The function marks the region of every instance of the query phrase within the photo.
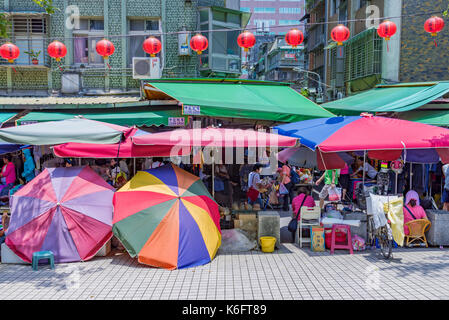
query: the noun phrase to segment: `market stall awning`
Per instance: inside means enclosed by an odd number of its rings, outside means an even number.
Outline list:
[[[0,97],[0,109],[50,109],[87,109],[135,107],[142,106],[149,106],[149,101],[141,100],[139,96],[77,96],[73,97],[69,96],[57,96],[35,97],[22,97],[6,96],[4,97]]]
[[[4,113],[0,113],[0,127],[6,122],[12,118],[17,115],[17,112],[6,112]]]
[[[24,144],[35,145],[52,145],[70,142],[106,144],[118,143],[124,134],[128,132],[131,128],[116,125],[82,118],[73,118],[68,120],[45,122],[0,129],[0,143]]]
[[[409,83],[393,85],[379,85],[372,89],[353,96],[323,104],[322,106],[328,110],[338,115],[358,115],[363,112],[403,112],[412,110],[420,107],[440,97],[449,92],[449,81],[440,81],[442,82],[416,83]]]
[[[187,117],[182,115],[180,110],[149,111],[148,108],[142,109],[130,108],[126,108],[123,110],[110,110],[106,109],[100,110],[75,110],[71,111],[65,110],[62,112],[31,112],[17,121],[17,125],[41,122],[63,120],[73,118],[74,116],[81,115],[87,119],[105,122],[123,126],[158,126],[162,125],[169,126],[184,126],[187,122]]]
[[[233,118],[258,119],[279,122],[291,122],[333,116],[332,114],[291,88],[288,84],[262,81],[213,79],[164,79],[162,80],[149,80],[145,87],[146,94],[149,99],[174,99],[181,103],[184,115],[190,115]]]
[[[399,114],[399,118],[405,120],[423,123],[438,126],[449,126],[449,110],[415,110],[417,111],[412,111],[404,113]]]

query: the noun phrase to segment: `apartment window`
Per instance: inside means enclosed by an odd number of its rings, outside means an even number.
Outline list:
[[[364,7],[367,3],[367,0],[359,0],[359,4],[358,8],[360,9]]]
[[[331,0],[331,2],[330,15],[332,16],[336,14],[340,4],[340,0]]]
[[[240,11],[247,12],[251,12],[251,8],[247,7],[242,7],[241,6]]]
[[[241,49],[237,43],[237,38],[240,32],[237,29],[241,28],[241,15],[240,11],[230,12],[209,8],[205,8],[200,10],[200,29],[203,35],[209,39],[209,47],[201,56],[201,69],[206,70],[211,70],[219,72],[224,72],[241,73]],[[231,31],[220,31],[208,32],[208,30],[225,30],[228,29],[234,29]]]
[[[345,64],[345,80],[350,81],[381,73],[382,43],[382,39],[377,34],[376,29],[369,29],[358,35],[357,40],[351,41],[345,45],[345,51],[346,55]]]
[[[149,55],[143,51],[142,45],[146,38],[150,36],[154,36],[162,42],[161,32],[162,33],[160,21],[155,19],[150,20],[140,19],[129,20],[128,55],[128,64],[132,66],[132,61],[133,57],[149,57]],[[162,59],[163,55],[162,50],[156,56]],[[162,66],[162,60],[161,63]]]
[[[80,19],[80,28],[73,31],[74,41],[74,47],[73,58],[74,64],[80,64],[93,66],[98,65],[96,66],[103,65],[103,59],[96,51],[96,46],[97,42],[103,39],[104,35],[104,21],[101,19]]]
[[[267,7],[256,7],[255,9],[254,7],[254,12],[257,13],[276,13],[276,9],[275,8]]]
[[[48,43],[47,32],[47,22],[46,18],[31,17],[23,16],[15,16],[11,18],[11,29],[10,33],[12,38],[12,42],[16,44],[22,54],[14,61],[19,65],[31,65],[32,57],[24,52],[29,52],[40,53],[38,57],[38,65],[45,65],[49,62],[45,49]]]
[[[300,20],[279,20],[279,25],[299,25],[301,23]]]
[[[279,8],[279,13],[288,14],[300,14],[301,12],[301,8]]]

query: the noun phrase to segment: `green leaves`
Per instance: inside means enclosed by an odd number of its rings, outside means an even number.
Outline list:
[[[53,0],[31,0],[42,8],[44,8],[47,14],[54,14],[57,9],[57,8],[53,6]]]
[[[10,23],[8,19],[8,15],[5,13],[1,13],[0,16],[0,38],[8,38],[8,34]]]

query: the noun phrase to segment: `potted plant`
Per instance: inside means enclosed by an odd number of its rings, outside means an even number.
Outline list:
[[[38,59],[41,52],[41,51],[36,52],[33,50],[29,50],[31,51],[25,51],[24,53],[28,54],[31,58],[31,60],[34,65],[38,65],[39,61]]]

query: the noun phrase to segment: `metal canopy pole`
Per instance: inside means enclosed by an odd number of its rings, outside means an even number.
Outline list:
[[[364,190],[365,178],[365,173],[366,157],[366,150],[364,150],[364,154],[363,169],[362,167],[363,171],[363,175],[362,186],[362,190]]]
[[[134,177],[136,174],[136,158],[133,158],[133,165]]]

